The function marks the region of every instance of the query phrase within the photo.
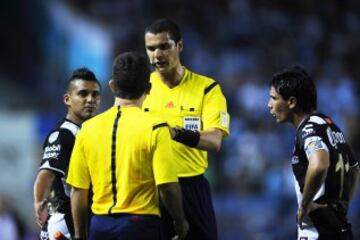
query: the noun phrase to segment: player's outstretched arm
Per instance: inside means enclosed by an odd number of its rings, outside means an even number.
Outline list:
[[[74,224],[75,238],[84,239],[86,239],[87,228],[88,224],[87,222],[88,216],[88,207],[89,201],[88,197],[89,191],[88,189],[79,189],[81,188],[72,187],[71,192],[71,206],[72,216]]]
[[[168,183],[164,184],[158,185],[158,187],[162,201],[172,217],[174,221],[174,228],[178,235],[178,239],[185,239],[189,229],[189,225],[185,217],[183,210],[182,199],[182,195],[180,187],[181,186],[177,183]]]
[[[51,171],[46,169],[43,169],[38,172],[34,185],[33,193],[34,195],[34,208],[36,221],[39,226],[42,227],[45,223],[48,216],[47,208],[47,204],[48,198],[50,194],[51,188],[55,178],[55,173]]]

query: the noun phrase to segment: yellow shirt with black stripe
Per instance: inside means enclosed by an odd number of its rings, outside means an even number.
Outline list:
[[[169,123],[170,127],[180,126],[186,129],[203,131],[212,128],[216,128],[221,130],[226,137],[229,133],[229,115],[227,112],[227,107],[226,100],[219,85],[212,79],[192,72],[185,68],[185,72],[179,84],[172,89],[162,82],[157,72],[151,73],[151,79],[152,87],[150,93],[146,98],[143,105],[143,110],[152,114],[160,116]],[[207,152],[199,149],[189,147],[178,142],[172,141],[172,145],[174,153],[175,162],[179,177],[186,177],[198,175],[204,173],[208,166],[207,157]]]
[[[92,211],[98,215],[117,213],[142,214],[159,215],[157,190],[156,185],[178,181],[172,154],[170,133],[166,123],[145,113],[138,107],[113,107],[83,123],[82,127],[77,136],[70,162],[67,181],[72,186],[83,189],[88,189],[92,184],[93,196]]]

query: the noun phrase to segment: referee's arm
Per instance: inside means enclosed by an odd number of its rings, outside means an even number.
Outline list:
[[[200,139],[198,145],[195,147],[202,150],[211,151],[216,151],[216,152],[220,151],[222,143],[223,136],[223,132],[219,129],[215,128],[211,128],[200,132]]]
[[[73,222],[74,224],[75,238],[82,238],[86,239],[87,235],[86,237],[88,222],[87,224],[88,215],[89,193],[89,189],[83,189],[72,186],[71,193],[71,207]]]
[[[174,128],[170,128],[171,132],[171,136],[173,140],[177,141],[191,147],[207,151],[214,151],[218,152],[221,148],[222,141],[223,137],[223,131],[217,128],[210,128],[206,130],[200,132],[198,131],[187,130],[183,128],[180,128],[176,127]]]
[[[185,217],[183,209],[182,199],[182,195],[181,191],[180,186],[177,182],[172,182],[174,183],[169,183],[161,184],[157,186],[160,194],[161,199],[167,210],[168,210],[174,221],[174,228],[176,232],[178,235],[178,239],[183,239],[185,238],[187,234],[189,229],[189,225]]]

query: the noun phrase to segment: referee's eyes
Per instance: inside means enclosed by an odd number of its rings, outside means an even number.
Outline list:
[[[171,48],[171,45],[168,43],[164,43],[162,44],[161,44],[157,46],[148,46],[146,47],[148,51],[153,52],[157,49],[162,50],[166,50]]]
[[[154,47],[148,46],[147,49],[152,52],[155,51],[156,48]]]
[[[166,50],[170,48],[171,47],[170,44],[166,43],[159,45],[158,49],[159,48],[161,50]]]

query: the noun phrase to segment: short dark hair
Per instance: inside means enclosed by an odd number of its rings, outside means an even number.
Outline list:
[[[182,38],[179,27],[178,26],[176,23],[168,19],[163,18],[161,19],[156,20],[147,27],[146,26],[145,33],[145,34],[149,32],[155,34],[165,32],[169,33],[171,39],[175,41],[175,43],[178,43]]]
[[[115,94],[118,97],[128,99],[137,99],[141,97],[150,87],[150,75],[151,71],[149,63],[147,58],[139,53],[133,52],[126,52],[121,54],[116,57],[113,63],[112,74],[112,78],[115,82],[116,87]]]
[[[307,113],[317,109],[317,96],[316,87],[313,80],[310,76],[305,69],[299,66],[292,66],[292,67],[285,69],[282,71],[274,74],[273,78],[271,80],[269,85],[274,87],[279,94],[287,101],[291,95],[297,99],[297,108],[302,112]]]
[[[96,82],[99,86],[100,90],[101,89],[101,85],[100,83],[93,72],[87,68],[86,67],[82,67],[74,70],[71,76],[67,82],[67,90],[68,92],[71,88],[71,83],[76,80],[79,79],[86,81],[91,81]]]

